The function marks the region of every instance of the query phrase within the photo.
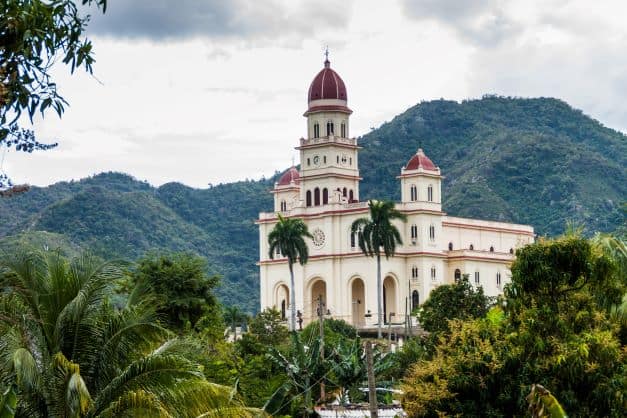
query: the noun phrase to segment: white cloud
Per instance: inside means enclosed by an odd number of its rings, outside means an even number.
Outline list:
[[[50,115],[34,124],[40,140],[60,140],[57,150],[26,155],[8,154],[4,167],[15,180],[41,184],[113,170],[123,171],[156,184],[177,180],[193,186],[266,176],[289,165],[298,140],[305,132],[306,93],[310,81],[322,66],[324,45],[330,45],[332,67],[340,73],[348,87],[349,105],[354,111],[351,124],[352,135],[361,135],[418,102],[441,97],[458,100],[488,93],[522,96],[553,96],[563,99],[614,128],[627,129],[627,59],[623,55],[627,30],[621,19],[625,10],[622,2],[603,2],[590,9],[588,2],[552,0],[542,1],[421,2],[364,0],[357,2],[245,2],[253,8],[228,8],[225,14],[247,28],[219,35],[192,27],[176,35],[167,35],[167,25],[160,35],[149,34],[144,17],[129,15],[126,22],[110,22],[110,26],[135,24],[138,35],[94,36],[96,80],[83,74],[68,75],[66,67],[54,69],[59,87],[71,105],[61,121]],[[274,17],[271,10],[254,11],[266,4],[279,4],[282,12]],[[247,27],[258,13],[260,27]],[[117,19],[114,11],[104,18]]]

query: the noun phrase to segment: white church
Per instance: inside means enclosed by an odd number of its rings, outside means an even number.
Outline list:
[[[258,221],[260,242],[260,295],[261,309],[276,307],[286,319],[290,314],[290,304],[294,302],[303,320],[303,326],[316,319],[319,297],[324,301],[331,317],[344,320],[359,328],[375,327],[377,320],[376,260],[362,254],[355,236],[350,231],[353,220],[369,216],[368,201],[360,201],[360,180],[357,139],[350,137],[350,116],[352,112],[347,106],[347,90],[341,77],[332,69],[327,58],[322,69],[315,77],[308,90],[307,137],[301,139],[296,149],[300,151],[300,171],[292,166],[274,186],[274,211],[260,213]],[[399,171],[401,199],[395,207],[407,216],[407,221],[395,223],[403,238],[403,245],[397,247],[396,254],[388,259],[382,256],[383,308],[385,321],[403,322],[407,303],[410,311],[424,301],[435,287],[454,282],[466,274],[473,285],[482,287],[487,295],[494,296],[502,293],[503,286],[510,280],[509,267],[518,248],[534,241],[533,226],[453,217],[442,211],[441,181],[443,177],[438,166],[420,148]],[[295,301],[290,300],[290,277],[286,259],[277,254],[273,259],[269,259],[267,238],[277,221],[277,212],[286,217],[298,217],[306,223],[313,238],[309,244],[309,261],[305,266],[295,265]]]

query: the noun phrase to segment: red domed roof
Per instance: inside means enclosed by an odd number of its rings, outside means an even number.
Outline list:
[[[296,184],[300,183],[299,182],[299,171],[294,167],[292,167],[282,175],[279,180],[277,185],[280,186],[290,185],[292,181]]]
[[[434,164],[425,154],[422,149],[418,149],[417,153],[410,159],[405,168],[405,170],[415,170],[421,168],[424,170],[433,171],[437,171],[437,167]]]
[[[330,68],[330,62],[326,59],[324,68],[316,75],[310,86],[308,94],[308,102],[325,99],[337,99],[347,101],[347,93],[345,85],[342,79],[335,71]]]

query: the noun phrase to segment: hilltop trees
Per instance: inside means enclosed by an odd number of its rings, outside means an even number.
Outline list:
[[[378,338],[382,337],[383,313],[381,291],[382,293],[381,270],[381,250],[387,259],[394,254],[397,244],[402,244],[401,236],[398,230],[392,223],[393,220],[400,220],[405,221],[406,216],[394,208],[394,202],[388,201],[383,201],[369,200],[368,204],[369,210],[369,218],[359,218],[352,223],[351,229],[351,233],[358,233],[358,244],[363,253],[367,256],[372,257],[376,257],[377,263],[377,288],[378,322]]]

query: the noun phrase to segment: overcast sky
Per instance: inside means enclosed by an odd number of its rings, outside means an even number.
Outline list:
[[[110,0],[105,16],[94,16],[88,31],[96,52],[94,78],[80,73],[71,76],[64,66],[53,70],[62,94],[71,104],[60,121],[52,112],[33,126],[40,140],[59,141],[58,149],[27,155],[6,153],[4,168],[17,182],[45,185],[61,180],[77,179],[104,171],[123,171],[155,185],[176,181],[197,187],[271,174],[290,165],[299,138],[305,135],[306,94],[310,82],[322,67],[324,46],[329,45],[331,65],[347,84],[353,137],[365,133],[421,101],[442,98],[460,100],[491,94],[530,97],[558,97],[616,130],[627,131],[627,4],[624,0],[612,1],[523,0],[519,1],[476,0],[341,0],[337,1],[253,0]]]

